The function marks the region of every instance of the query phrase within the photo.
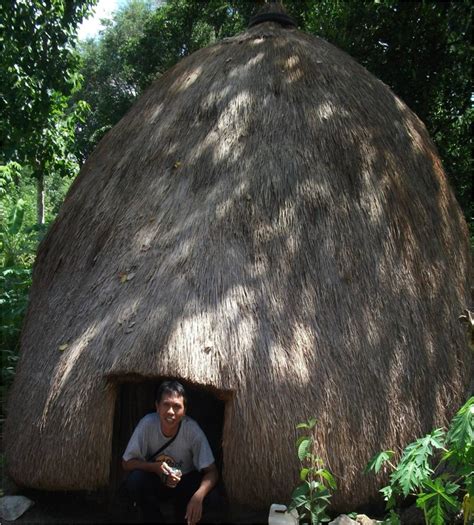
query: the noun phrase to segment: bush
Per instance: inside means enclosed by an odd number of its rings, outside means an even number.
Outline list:
[[[336,483],[334,478],[330,472],[324,468],[324,462],[312,452],[314,447],[314,438],[310,435],[303,435],[297,440],[296,445],[299,460],[301,465],[300,474],[301,484],[293,491],[292,500],[288,508],[290,511],[296,508],[301,523],[306,523],[316,525],[322,522],[327,522],[330,518],[326,515],[326,510],[329,504],[331,496],[331,490],[336,490]],[[310,419],[308,422],[297,425],[296,429],[303,429],[310,431],[316,426],[316,419]]]
[[[417,506],[423,510],[426,525],[442,525],[452,522],[452,517],[461,510],[461,499],[466,524],[474,502],[474,397],[471,397],[455,415],[447,432],[441,427],[410,444],[404,449],[397,465],[391,462],[395,454],[392,450],[379,452],[369,462],[365,470],[378,473],[386,463],[392,469],[389,485],[381,489],[390,514],[386,522],[394,525],[398,520],[396,511],[399,500],[411,495],[415,496]]]

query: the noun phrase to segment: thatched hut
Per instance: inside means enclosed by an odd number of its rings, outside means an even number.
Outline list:
[[[100,143],[73,185],[38,254],[17,374],[10,398],[6,433],[9,473],[18,483],[42,489],[90,489],[107,485],[121,448],[112,444],[123,432],[124,422],[151,380],[176,376],[217,403],[222,437],[222,474],[231,500],[255,505],[287,500],[298,476],[294,447],[295,425],[313,415],[319,420],[315,432],[317,451],[340,481],[335,506],[352,508],[373,498],[379,488],[374,480],[360,474],[369,457],[380,448],[400,446],[448,419],[464,397],[470,374],[469,349],[458,315],[467,302],[468,230],[424,125],[390,89],[339,49],[284,22],[261,17],[248,31],[191,54],[158,79]]]

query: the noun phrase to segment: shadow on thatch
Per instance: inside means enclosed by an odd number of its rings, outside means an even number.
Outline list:
[[[258,504],[287,499],[297,477],[294,424],[316,415],[317,451],[338,477],[340,489],[334,503],[341,508],[358,506],[376,496],[378,485],[373,479],[360,479],[360,471],[375,450],[402,445],[449,418],[462,398],[469,376],[469,353],[456,313],[464,306],[467,287],[467,230],[424,126],[389,89],[343,53],[322,40],[267,23],[190,56],[161,77],[98,146],[74,184],[57,219],[40,249],[22,344],[22,356],[10,403],[8,451],[12,476],[24,483],[43,488],[91,488],[108,483],[117,377],[133,375],[143,381],[171,375],[201,386],[235,393],[226,403],[223,436],[223,477],[233,500]],[[29,429],[12,440],[16,428]]]

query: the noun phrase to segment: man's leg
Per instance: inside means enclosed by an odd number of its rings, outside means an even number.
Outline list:
[[[185,517],[187,505],[192,496],[198,489],[201,483],[202,478],[202,474],[196,471],[193,471],[182,476],[181,480],[173,490],[175,491],[174,498],[174,503],[175,517],[176,521],[182,523],[186,521]]]
[[[158,523],[162,521],[162,516],[159,505],[159,501],[163,486],[159,478],[156,474],[139,470],[132,470],[129,474],[126,480],[126,487],[129,495],[141,508],[143,512],[143,521],[146,523]]]

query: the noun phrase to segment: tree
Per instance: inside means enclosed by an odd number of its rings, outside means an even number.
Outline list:
[[[70,94],[79,86],[78,57],[74,50],[76,29],[88,9],[95,1],[51,0],[1,0],[0,5],[0,68],[2,72],[0,88],[0,353],[1,362],[0,425],[3,420],[6,391],[12,380],[18,355],[20,330],[27,305],[31,274],[37,244],[45,229],[40,225],[45,222],[44,185],[52,185],[49,197],[49,212],[55,214],[65,192],[66,175],[71,177],[77,172],[78,162],[71,149],[76,124],[86,107],[81,103],[70,106]]]
[[[83,87],[72,96],[75,101],[84,100],[92,110],[87,120],[76,127],[75,150],[77,156],[83,163],[97,142],[127,111],[140,91],[137,68],[132,57],[139,42],[143,35],[144,26],[154,10],[154,3],[150,0],[132,0],[116,12],[112,21],[105,21],[105,27],[99,40],[90,39],[80,43],[81,73],[85,80]]]
[[[77,27],[95,0],[57,0],[53,1],[29,0],[14,0],[0,2],[1,37],[0,42],[0,67],[2,71],[2,82],[0,92],[0,109],[2,116],[0,124],[0,141],[2,145],[0,160],[3,164],[13,161],[19,162],[24,168],[23,173],[33,176],[37,183],[37,223],[44,223],[44,178],[46,172],[58,172],[64,175],[75,173],[76,160],[69,152],[73,137],[74,125],[85,109],[81,104],[71,110],[68,105],[69,96],[79,86],[78,58],[74,50]]]

